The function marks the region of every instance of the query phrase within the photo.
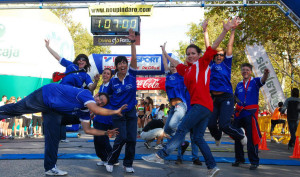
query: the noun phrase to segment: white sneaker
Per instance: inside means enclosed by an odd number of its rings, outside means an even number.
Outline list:
[[[127,173],[134,173],[134,169],[131,167],[124,167],[124,169],[126,172]]]
[[[220,169],[217,167],[212,168],[214,169],[208,169],[207,173],[207,177],[214,177],[219,173]]]
[[[64,140],[60,140],[60,142],[67,143],[71,142],[70,141],[66,139]]]
[[[247,145],[247,137],[245,133],[245,131],[242,127],[242,131],[244,132],[244,137],[241,141],[241,143],[243,146]]]
[[[52,168],[52,169],[45,172],[45,175],[56,176],[64,176],[68,174],[66,171],[63,171],[59,169],[55,166],[55,167]]]
[[[161,158],[155,153],[147,156],[142,156],[142,159],[148,162],[152,162],[162,164],[164,164],[164,159]]]
[[[107,164],[107,162],[105,161],[100,161],[95,164],[98,166],[103,166]]]
[[[163,149],[163,146],[160,144],[157,145],[153,148],[158,150],[159,149]]]
[[[221,139],[219,140],[215,140],[216,147],[217,145],[218,147],[221,143]]]
[[[107,172],[108,172],[112,173],[113,171],[113,165],[107,165],[109,164],[105,165],[106,167]]]

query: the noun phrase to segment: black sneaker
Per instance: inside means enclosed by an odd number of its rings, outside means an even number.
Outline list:
[[[241,165],[239,164],[244,164],[244,162],[240,162],[237,161],[231,164],[233,165],[231,166],[238,167]]]
[[[196,165],[202,166],[202,162],[198,159],[194,159],[196,160],[193,160],[193,164]]]
[[[259,165],[253,164],[251,164],[249,168],[251,170],[256,170],[257,169]]]
[[[145,142],[144,144],[147,149],[150,149],[152,147],[147,143],[149,142]]]
[[[181,154],[182,155],[183,155],[188,147],[189,146],[189,142],[188,141],[184,141],[184,143],[185,144],[181,145],[181,151],[182,149]]]
[[[197,160],[193,160],[193,164],[196,165],[200,165],[201,167],[202,163],[199,159],[195,159]]]
[[[177,159],[175,162],[176,165],[179,165],[183,163],[182,160],[183,159]]]

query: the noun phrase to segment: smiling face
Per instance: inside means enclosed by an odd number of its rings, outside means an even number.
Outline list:
[[[252,72],[250,67],[245,66],[241,68],[241,73],[243,77],[244,80],[248,80],[251,76]]]
[[[110,78],[111,80],[112,75],[111,71],[109,69],[105,69],[102,74],[102,79],[104,84],[109,82]]]
[[[177,70],[174,64],[170,63],[170,67],[169,68],[172,74],[177,73]]]
[[[77,62],[78,67],[79,65],[79,69],[83,69],[87,64],[87,63],[85,58],[80,58]]]
[[[128,67],[128,63],[124,61],[122,61],[118,63],[116,67],[117,67],[119,73],[123,75],[125,75],[127,72]]]
[[[97,105],[101,107],[105,106],[107,104],[108,100],[106,96],[105,95],[101,95],[100,98],[97,94],[94,98],[96,102]]]
[[[189,47],[186,51],[186,61],[189,63],[193,63],[197,61],[199,61],[197,60],[201,57],[201,53],[198,53],[196,49],[193,47]]]
[[[218,64],[222,63],[225,57],[224,52],[225,51],[218,51],[216,55],[214,56],[214,60],[216,64]]]

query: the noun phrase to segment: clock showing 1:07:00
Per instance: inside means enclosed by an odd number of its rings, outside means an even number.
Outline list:
[[[91,33],[98,35],[103,34],[114,34],[112,33],[119,34],[126,34],[131,27],[135,32],[139,34],[140,30],[140,17],[138,16],[92,16],[91,19]]]

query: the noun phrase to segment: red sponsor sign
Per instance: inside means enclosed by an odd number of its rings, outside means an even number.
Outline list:
[[[137,82],[137,90],[165,90],[165,82],[166,78],[164,77],[149,77],[145,78],[141,77],[137,77],[136,84]]]

